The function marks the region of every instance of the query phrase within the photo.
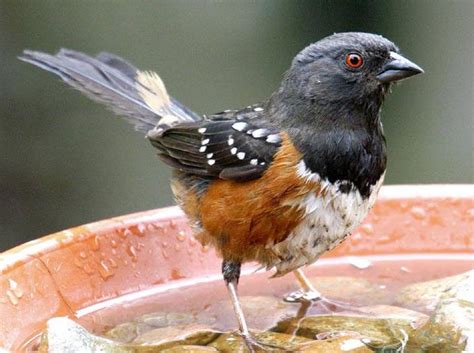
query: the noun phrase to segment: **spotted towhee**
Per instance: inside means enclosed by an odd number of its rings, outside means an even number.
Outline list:
[[[313,299],[322,298],[298,269],[317,260],[320,255],[336,246],[360,224],[374,203],[386,170],[386,148],[380,116],[380,109],[391,83],[424,72],[421,68],[400,55],[397,47],[390,41],[378,35],[363,33],[342,33],[332,35],[308,46],[295,57],[279,88],[265,101],[237,110],[229,110],[209,116],[200,117],[169,95],[157,73],[140,71],[119,57],[104,52],[94,58],[79,52],[63,49],[54,56],[39,52],[25,51],[21,59],[58,75],[69,84],[95,100],[103,103],[135,125],[136,130],[143,132],[157,150],[160,159],[173,168],[172,189],[179,205],[185,212],[200,241],[214,246],[223,259],[222,272],[231,296],[242,334],[247,340],[251,339],[237,296],[237,287],[241,264],[248,261],[256,261],[268,269],[276,269],[275,277],[294,271],[304,290],[303,297]]]

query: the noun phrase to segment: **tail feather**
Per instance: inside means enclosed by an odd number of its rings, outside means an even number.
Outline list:
[[[53,55],[40,52],[25,50],[20,60],[30,63],[58,75],[67,83],[95,101],[102,103],[134,125],[136,130],[146,133],[158,126],[165,127],[180,122],[190,122],[200,120],[199,116],[168,95],[165,86],[157,74],[152,72],[141,72],[132,65],[115,55],[108,53],[101,53],[94,58],[80,52],[65,49],[61,49],[57,54]]]

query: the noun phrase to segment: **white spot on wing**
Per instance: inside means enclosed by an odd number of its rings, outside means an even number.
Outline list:
[[[232,125],[232,128],[238,131],[242,131],[246,129],[248,125],[248,124],[244,122],[237,122]]]
[[[202,146],[199,148],[199,152],[203,153],[204,152],[206,151],[207,147],[208,146]]]
[[[207,139],[203,139],[201,142],[202,145],[207,145],[210,141],[210,140],[208,137]]]
[[[205,156],[209,159],[212,158],[214,154],[215,153],[209,153]]]
[[[257,107],[255,108],[254,109],[255,112],[260,112],[264,110],[262,107]]]
[[[258,163],[258,159],[251,159],[250,162],[251,165],[257,165]]]
[[[214,159],[210,159],[207,161],[208,165],[212,165],[211,166],[215,164],[215,160]]]
[[[265,136],[268,130],[264,129],[258,129],[256,130],[252,133],[253,138],[254,137],[255,138],[259,138]]]
[[[232,147],[230,151],[232,155],[235,155],[237,152],[237,148],[236,147]]]
[[[266,139],[266,142],[271,143],[277,143],[281,142],[281,139],[279,135],[277,134],[270,134],[272,135],[268,135]]]
[[[245,157],[245,152],[238,152],[237,154],[237,158],[241,160],[243,160]]]
[[[234,144],[234,140],[232,136],[229,136],[228,140],[227,142],[229,146],[233,145]]]
[[[206,128],[204,127],[200,128],[199,127],[198,131],[200,134],[204,134],[206,132]]]

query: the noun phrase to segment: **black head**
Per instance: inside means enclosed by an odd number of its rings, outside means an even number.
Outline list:
[[[382,101],[392,82],[423,72],[420,67],[401,56],[396,45],[382,36],[368,33],[349,32],[335,34],[325,38],[303,49],[294,59],[291,66],[284,79],[281,86],[272,99],[276,103],[283,102],[283,106],[290,106],[292,117],[307,119],[312,117],[321,118],[321,114],[327,119],[335,119],[340,122],[347,122],[353,120],[347,114],[360,112],[367,119],[373,119],[377,117]],[[277,108],[281,113],[282,107]]]

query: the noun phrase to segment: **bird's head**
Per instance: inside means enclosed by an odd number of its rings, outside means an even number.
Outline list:
[[[347,112],[361,111],[369,115],[377,115],[384,97],[392,83],[423,72],[419,66],[400,55],[399,50],[396,45],[382,36],[368,33],[350,32],[331,35],[303,49],[294,59],[276,95],[286,105],[294,106],[298,110],[292,113],[310,111],[319,115],[333,116],[334,119],[342,119]]]

